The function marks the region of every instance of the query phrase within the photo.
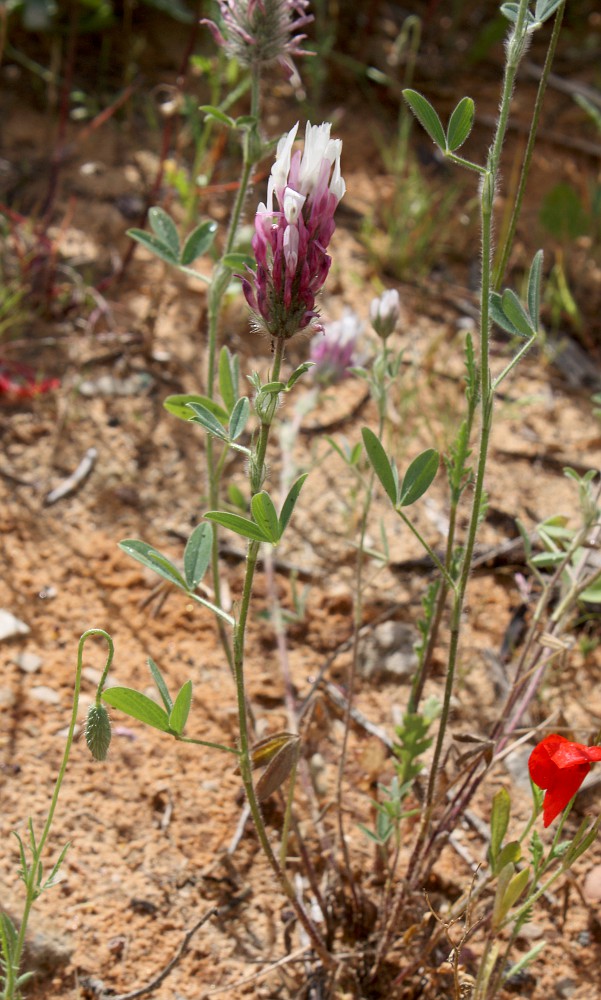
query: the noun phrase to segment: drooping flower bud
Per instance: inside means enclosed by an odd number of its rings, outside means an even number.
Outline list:
[[[359,363],[357,352],[357,344],[363,330],[363,325],[356,314],[347,308],[341,320],[324,324],[323,332],[317,334],[310,343],[310,358],[315,364],[311,370],[314,380],[323,385],[333,384],[348,376],[350,368]]]
[[[221,27],[211,20],[205,18],[200,22],[208,26],[218,44],[226,49],[227,53],[245,66],[258,67],[277,61],[281,64],[287,75],[299,83],[298,75],[290,57],[311,54],[300,46],[306,35],[297,33],[315,19],[306,12],[309,0],[218,0],[222,21]]]
[[[381,339],[386,340],[395,329],[399,320],[400,314],[400,298],[397,289],[387,289],[378,297],[373,299],[370,306],[370,320],[375,331]]]
[[[104,761],[107,756],[111,740],[111,728],[109,715],[104,705],[91,704],[88,710],[85,727],[85,737],[87,745],[95,760]]]
[[[330,139],[330,123],[314,126],[307,122],[304,150],[291,153],[298,128],[298,122],[291,131],[280,139],[268,184],[267,203],[259,205],[255,218],[255,231],[252,244],[257,266],[242,277],[243,290],[248,303],[262,325],[273,338],[289,338],[312,324],[318,330],[315,300],[325,281],[332,261],[326,251],[335,228],[334,212],[345,191],[345,184],[340,171],[341,140]]]

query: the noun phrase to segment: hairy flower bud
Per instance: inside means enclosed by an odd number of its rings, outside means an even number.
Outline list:
[[[301,29],[313,21],[313,16],[306,13],[309,0],[218,0],[222,21],[220,26],[208,18],[200,21],[209,27],[217,43],[242,64],[251,67],[258,67],[277,61],[281,64],[288,76],[300,84],[291,56],[310,54],[300,46],[306,35],[297,33]]]
[[[110,719],[106,708],[102,705],[91,704],[88,710],[85,727],[85,737],[87,745],[95,760],[104,761],[107,756],[111,740],[111,732]]]
[[[370,306],[370,320],[375,331],[381,339],[386,340],[395,329],[397,325],[400,315],[400,298],[397,289],[388,289],[382,293],[379,297],[373,299]]]

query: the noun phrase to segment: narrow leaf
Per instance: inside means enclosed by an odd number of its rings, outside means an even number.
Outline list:
[[[206,406],[203,404],[192,402],[187,404],[188,408],[195,414],[190,418],[192,422],[198,422],[207,432],[220,439],[227,442],[229,439],[229,435],[220,422]]]
[[[179,249],[180,243],[177,229],[171,217],[161,207],[153,207],[149,209],[148,218],[151,228],[160,241],[167,246],[176,258],[179,256]]]
[[[197,259],[208,251],[213,244],[215,235],[218,227],[216,222],[212,221],[206,221],[194,229],[188,236],[185,242],[181,253],[180,262],[186,266],[191,264]]]
[[[223,346],[220,352],[218,365],[219,385],[220,392],[228,414],[231,414],[233,408],[238,397],[238,387],[233,380],[232,363],[231,365],[232,357],[227,346]]]
[[[216,402],[208,397],[196,394],[175,394],[167,397],[164,401],[163,405],[166,410],[180,419],[187,421],[193,420],[193,414],[188,405],[190,403],[196,403],[202,406],[213,414],[223,425],[227,425],[229,415],[227,411]]]
[[[178,254],[174,254],[170,247],[157,237],[141,229],[132,228],[127,231],[127,235],[142,245],[153,254],[171,265],[178,266]]]
[[[206,519],[225,527],[244,537],[261,542],[268,542],[272,540],[263,533],[261,529],[257,523],[234,513],[215,511],[209,511],[204,516]]]
[[[415,116],[431,138],[443,151],[446,149],[446,139],[443,127],[440,119],[436,111],[427,99],[419,93],[410,89],[404,89],[403,95]]]
[[[509,321],[518,331],[522,336],[529,337],[537,332],[533,329],[529,316],[515,293],[510,289],[506,289],[502,294],[502,306],[504,314]]]
[[[210,105],[200,105],[199,110],[204,113],[206,117],[211,118],[228,127],[235,127],[235,120],[229,116],[217,107]]]
[[[168,714],[172,711],[173,703],[168,691],[166,683],[156,663],[149,657],[147,661],[154,681],[162,700]]]
[[[437,474],[439,463],[439,453],[433,449],[427,449],[418,456],[410,465],[403,479],[400,495],[400,506],[408,506],[414,503],[427,491]]]
[[[289,522],[302,488],[309,473],[303,473],[294,483],[290,489],[286,498],[283,504],[279,519],[280,538],[284,532]]]
[[[169,728],[180,736],[183,733],[188,717],[191,705],[192,697],[192,681],[188,680],[182,686],[177,696],[171,712],[169,716]]]
[[[250,400],[246,397],[240,397],[235,404],[231,414],[229,425],[229,435],[231,440],[236,440],[243,431],[247,423],[250,413]]]
[[[527,297],[528,303],[528,308],[533,326],[538,330],[540,318],[541,283],[543,260],[543,251],[539,250],[535,255],[529,273]]]
[[[380,441],[373,432],[368,428],[362,428],[362,434],[363,442],[370,462],[376,474],[393,505],[396,505],[398,498],[397,488],[391,464]]]
[[[489,856],[492,868],[495,872],[497,868],[497,859],[508,827],[510,814],[510,798],[509,794],[505,788],[500,788],[493,797],[490,825],[491,834],[489,850]]]
[[[267,492],[261,491],[253,496],[251,500],[251,509],[253,517],[263,533],[274,545],[280,540],[280,524],[276,509],[272,501]]]
[[[447,147],[450,151],[454,151],[462,146],[470,134],[473,124],[475,112],[475,108],[474,101],[468,97],[464,97],[458,104],[452,113],[449,122],[447,132]]]
[[[286,389],[289,390],[294,386],[300,377],[312,368],[315,364],[315,362],[304,362],[296,368],[290,376],[286,384]]]
[[[184,572],[187,585],[190,590],[195,590],[198,585],[203,578],[210,563],[213,538],[213,530],[211,524],[201,523],[192,532],[187,542],[184,553]]]
[[[147,543],[140,540],[126,539],[118,543],[120,548],[130,556],[168,581],[185,590],[189,588],[178,570],[167,558]]]
[[[103,690],[102,698],[107,704],[152,727],[164,732],[169,732],[169,720],[166,712],[151,699],[142,693],[129,688],[119,687],[114,687]]]

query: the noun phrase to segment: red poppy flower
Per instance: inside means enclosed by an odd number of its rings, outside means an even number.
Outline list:
[[[580,787],[590,769],[592,762],[601,761],[601,746],[586,746],[570,741],[558,734],[550,734],[532,752],[529,759],[529,770],[532,781],[540,788],[546,791],[543,806],[544,827],[547,827],[563,811]]]

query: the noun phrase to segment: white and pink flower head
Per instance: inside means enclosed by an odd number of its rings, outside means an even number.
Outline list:
[[[252,245],[257,267],[243,278],[243,288],[247,301],[261,323],[274,338],[288,338],[311,325],[317,330],[315,300],[325,281],[331,264],[327,249],[335,228],[334,212],[345,191],[345,184],[340,171],[341,140],[330,138],[330,123],[314,126],[307,122],[304,150],[292,151],[298,128],[298,122],[291,131],[280,139],[268,184],[267,203],[259,205],[255,218],[255,230]]]

